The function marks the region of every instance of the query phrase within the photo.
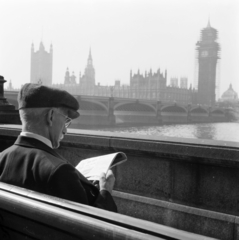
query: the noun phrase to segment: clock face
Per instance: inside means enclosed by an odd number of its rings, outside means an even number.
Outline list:
[[[201,53],[201,57],[207,57],[208,55],[208,51],[202,51]]]

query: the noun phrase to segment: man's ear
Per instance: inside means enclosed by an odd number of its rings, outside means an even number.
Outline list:
[[[48,125],[51,126],[53,125],[54,113],[54,109],[50,109],[47,114],[46,117],[47,117],[46,120]]]

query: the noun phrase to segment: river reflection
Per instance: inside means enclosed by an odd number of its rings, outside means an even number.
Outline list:
[[[195,138],[202,139],[211,139],[215,140],[215,137],[214,137],[217,133],[217,127],[214,125],[197,125],[194,127],[195,132],[194,134]],[[219,139],[222,140],[224,139]]]
[[[108,131],[122,133],[129,133],[146,135],[153,136],[163,136],[183,138],[206,139],[217,140],[232,141],[239,142],[239,123],[207,123],[203,124],[183,124],[167,125],[155,126],[133,127],[127,127],[107,128],[98,129],[101,131]]]

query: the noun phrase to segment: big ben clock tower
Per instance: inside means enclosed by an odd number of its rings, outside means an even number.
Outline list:
[[[205,105],[214,105],[216,100],[216,74],[217,60],[219,59],[219,55],[220,47],[216,40],[217,40],[217,30],[211,27],[209,21],[206,28],[202,29],[200,41],[198,41],[196,45],[196,49],[198,52],[198,63],[199,67],[198,72],[198,94],[197,103]]]

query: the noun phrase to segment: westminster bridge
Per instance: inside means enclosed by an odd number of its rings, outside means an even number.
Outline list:
[[[220,122],[227,121],[226,111],[220,107],[214,106],[215,107],[189,104],[187,105],[174,102],[165,102],[154,100],[140,99],[136,99],[113,97],[75,95],[75,97],[78,101],[80,105],[80,113],[81,117],[73,121],[73,125],[101,126],[128,125],[147,124],[152,125],[176,123],[192,123],[215,122]],[[7,100],[17,108],[17,91],[5,91],[4,95]]]

